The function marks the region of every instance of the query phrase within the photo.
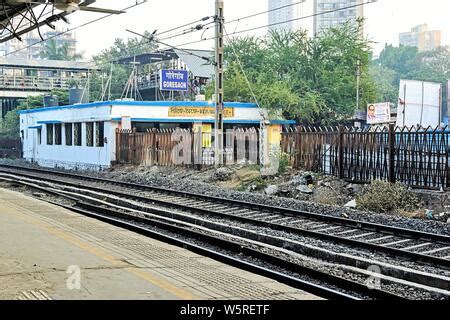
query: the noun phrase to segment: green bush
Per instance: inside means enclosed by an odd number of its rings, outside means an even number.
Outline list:
[[[279,173],[282,174],[286,172],[287,168],[289,165],[289,155],[285,153],[281,153],[281,154],[279,157]]]
[[[261,191],[265,189],[268,185],[267,181],[265,181],[263,177],[259,176],[255,178],[245,182],[246,183],[242,183],[238,189],[240,191],[246,191],[248,187],[253,186],[254,186],[254,190],[252,191]]]
[[[417,195],[407,189],[404,185],[397,183],[393,184],[385,181],[374,180],[368,188],[366,193],[362,196],[357,198],[357,204],[359,209],[361,209],[379,213],[398,213],[415,211],[421,207],[421,203]]]

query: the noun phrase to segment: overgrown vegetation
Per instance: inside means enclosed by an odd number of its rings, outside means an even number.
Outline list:
[[[238,191],[246,191],[250,188],[252,192],[253,191],[261,191],[268,187],[268,182],[262,177],[260,175],[249,180],[243,181],[238,189]]]
[[[39,108],[43,106],[43,100],[44,96],[31,96],[21,101],[17,109],[11,111],[7,113],[4,119],[0,121],[0,138],[8,138],[15,139],[19,138],[19,132],[20,128],[19,123],[19,116],[18,111],[22,110],[33,109]],[[68,105],[68,92],[63,90],[55,90],[51,92],[51,94],[58,97],[58,100],[61,105]]]
[[[69,61],[73,60],[74,61],[79,60],[83,58],[82,54],[76,53],[71,53],[69,50],[69,44],[65,42],[60,46],[55,39],[51,39],[45,42],[44,50],[40,54],[40,58],[50,60],[62,60]]]
[[[356,105],[356,73],[359,60],[362,72],[361,87],[361,107],[374,100],[376,95],[375,85],[369,73],[371,54],[370,43],[367,39],[360,37],[362,25],[362,21],[358,24],[348,23],[336,28],[332,28],[311,39],[304,31],[288,32],[273,32],[268,36],[260,38],[256,37],[244,37],[234,39],[228,42],[225,48],[226,69],[225,74],[225,99],[233,101],[255,101],[246,79],[247,77],[261,106],[276,114],[282,113],[286,118],[298,120],[303,123],[316,124],[326,124],[349,118],[354,113]],[[212,84],[206,92],[209,97],[213,92]]]
[[[395,213],[400,214],[408,212],[413,212],[421,207],[421,203],[417,195],[407,189],[404,185],[397,183],[393,184],[385,181],[375,180],[371,184],[365,194],[357,199],[358,209],[361,209],[379,213]]]
[[[114,43],[111,47],[104,50],[98,55],[93,58],[99,70],[93,72],[91,76],[91,99],[100,99],[102,92],[102,83],[107,82],[103,75],[110,75],[112,66],[111,89],[111,100],[117,99],[121,98],[122,92],[128,80],[130,73],[130,65],[117,64],[118,61],[123,58],[131,57],[146,53],[151,53],[158,49],[158,45],[154,42],[150,43],[146,38],[139,38],[135,37],[125,41],[119,38],[115,39]],[[151,33],[147,31],[143,34],[148,38],[151,37]],[[150,70],[143,70],[148,74]],[[111,64],[115,62],[113,66]]]
[[[283,153],[280,154],[279,159],[279,167],[278,171],[281,175],[282,174],[286,172],[289,165],[289,156],[288,154],[283,152]]]
[[[432,51],[419,52],[417,48],[404,46],[396,47],[390,45],[386,45],[379,58],[374,60],[370,68],[370,74],[376,83],[377,91],[377,101],[388,101],[396,103],[398,98],[399,83],[401,79],[405,79],[437,82],[443,84],[443,107],[446,108],[446,83],[450,76],[450,46],[442,47]]]

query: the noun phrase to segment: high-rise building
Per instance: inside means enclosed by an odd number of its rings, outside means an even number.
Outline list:
[[[357,19],[364,17],[364,6],[362,5],[364,0],[314,0],[314,14],[317,14],[314,18],[314,34],[317,34],[326,29],[339,26],[348,21],[352,21],[356,22]],[[348,9],[336,10],[342,8],[346,8]],[[361,4],[359,7],[355,5]]]
[[[417,47],[420,52],[425,51],[430,51],[437,48],[441,46],[441,31],[435,30],[430,31],[427,24],[423,24],[412,28],[410,32],[400,33],[399,37],[399,41],[400,45],[408,46]]]
[[[10,57],[26,59],[40,59],[41,52],[43,52],[45,48],[45,42],[42,42],[37,30],[34,30],[22,36],[22,41],[15,38],[9,41],[0,44],[0,56],[8,55]],[[47,28],[47,29],[42,28],[41,33],[44,39],[51,37],[55,40],[57,47],[61,46],[67,43],[68,47],[68,55],[75,55],[77,51],[77,40],[74,32],[67,32],[55,37],[54,36],[65,31],[62,27],[57,27],[55,30]]]
[[[284,30],[288,31],[294,30],[295,26],[294,22],[292,20],[296,17],[295,6],[293,6],[294,0],[269,0],[269,30],[273,31],[276,30]],[[286,6],[285,8],[276,10],[278,8],[283,7]]]
[[[312,14],[312,0],[305,0],[302,2],[298,0],[268,0],[269,4],[269,30],[286,30],[293,31],[301,29],[307,31],[311,31],[312,27],[311,23],[312,19],[311,18],[305,19],[301,18]]]

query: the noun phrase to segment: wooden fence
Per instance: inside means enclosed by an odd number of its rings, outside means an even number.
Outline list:
[[[21,140],[19,139],[6,139],[0,138],[0,158],[20,158],[22,157],[22,153]]]
[[[146,132],[137,132],[134,130],[116,130],[116,162],[126,164],[171,166],[180,165],[198,168],[204,166],[215,165],[214,152],[214,137],[212,133],[182,129],[165,129],[158,130],[154,129]],[[251,163],[256,164],[259,160],[259,131],[255,129],[238,129],[226,132],[223,137],[224,149],[223,159],[221,163],[231,164],[238,163]]]
[[[341,127],[335,128],[310,128],[300,127],[284,132],[282,138],[282,151],[287,154],[293,167],[333,175],[343,179],[362,182],[378,179],[394,182],[398,181],[413,187],[428,188],[433,189],[448,188],[450,184],[449,165],[449,142],[450,130],[429,128],[420,130],[394,127],[392,125],[388,128],[372,128],[367,130]]]

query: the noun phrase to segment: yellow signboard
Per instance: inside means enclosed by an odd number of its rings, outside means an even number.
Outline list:
[[[215,117],[215,108],[211,107],[169,107],[169,117]],[[230,118],[234,117],[234,108],[225,108],[223,114],[224,118]]]
[[[273,125],[273,124],[269,126],[268,131],[268,136],[269,144],[272,145],[279,145],[281,141],[282,128],[281,125]]]

